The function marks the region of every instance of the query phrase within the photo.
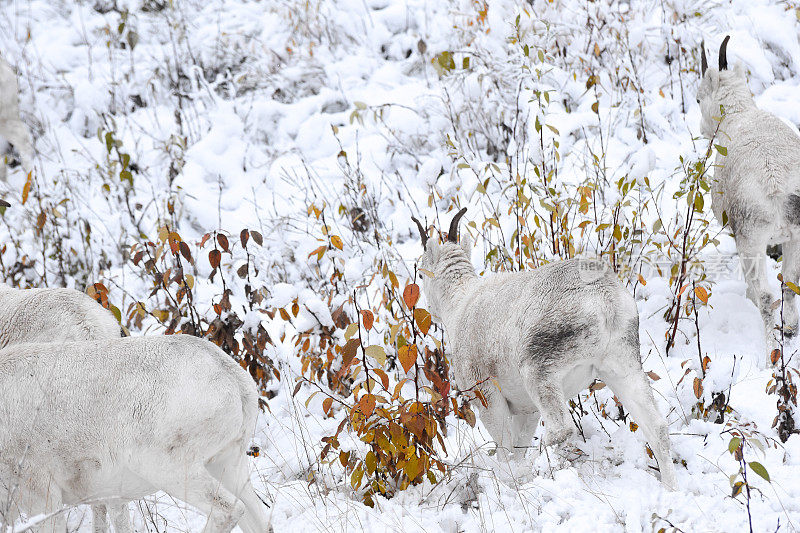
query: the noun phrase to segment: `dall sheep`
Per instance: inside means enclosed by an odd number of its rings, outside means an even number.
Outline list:
[[[61,288],[52,288],[17,290],[0,283],[0,348],[12,345],[30,342],[67,342],[74,341],[119,338],[121,333],[119,324],[110,312],[99,305],[89,296],[76,290]],[[132,529],[126,504],[114,503],[108,510],[104,504],[96,504],[92,506],[94,532],[100,533],[108,530],[107,516],[111,516],[117,533],[131,533]],[[1,207],[4,201],[0,200]]]
[[[779,332],[776,328],[774,298],[768,287],[766,271],[766,250],[768,245],[782,244],[783,256],[782,272],[784,281],[800,284],[800,137],[775,115],[757,108],[748,87],[744,69],[740,63],[729,71],[726,50],[730,36],[726,36],[719,49],[718,68],[708,67],[704,45],[701,56],[702,79],[696,95],[701,112],[701,133],[726,149],[717,153],[712,188],[712,209],[718,221],[723,222],[726,216],[733,234],[747,286],[747,295],[760,311],[767,343],[767,365],[772,351],[779,347]],[[795,293],[787,286],[783,291],[785,324],[784,334],[793,335],[798,331],[798,312],[795,306]]]
[[[247,533],[264,533],[270,527],[250,482],[246,452],[256,423],[258,394],[250,375],[212,343],[184,335],[120,339],[119,325],[111,314],[82,293],[66,289],[15,290],[0,284],[0,390],[4,391],[0,398],[0,502],[17,501],[16,511],[35,513],[57,509],[63,504],[93,503],[94,531],[107,531],[105,503],[118,533],[132,532],[126,503],[162,489],[210,514],[205,531],[229,531],[241,516],[240,527]],[[63,532],[63,518],[57,514],[53,530]],[[2,493],[18,486],[14,499]]]
[[[0,181],[6,181],[6,165],[13,167],[20,163],[26,172],[31,169],[33,154],[33,145],[29,131],[20,118],[17,77],[10,65],[0,56]],[[15,155],[15,151],[19,159]]]
[[[567,399],[585,388],[596,378],[602,379],[621,400],[641,428],[657,460],[663,484],[672,489],[676,488],[676,476],[670,454],[668,426],[656,407],[649,382],[642,368],[639,349],[638,312],[634,299],[614,274],[599,261],[576,259],[552,263],[530,271],[496,274],[482,278],[477,276],[470,260],[471,244],[467,235],[458,242],[458,224],[465,211],[463,207],[452,220],[446,242],[428,238],[426,231],[416,219],[424,250],[420,265],[423,270],[423,289],[430,311],[442,323],[451,351],[451,363],[457,384],[464,389],[479,383],[489,407],[478,406],[484,425],[500,449],[529,447],[540,418],[544,419],[547,445],[560,444],[573,434],[574,428],[567,406]]]

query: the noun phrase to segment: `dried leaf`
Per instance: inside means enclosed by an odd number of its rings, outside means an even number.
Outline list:
[[[694,379],[693,386],[694,393],[697,399],[701,399],[703,392],[703,387],[702,382],[699,378],[695,377]]]
[[[360,313],[362,318],[362,322],[366,330],[368,331],[372,328],[374,320],[374,314],[369,310],[362,310]]]
[[[420,294],[420,289],[418,285],[414,283],[407,286],[404,290],[403,294],[403,298],[408,308],[413,308],[419,300]]]
[[[427,335],[431,325],[431,314],[426,310],[422,308],[415,308],[414,311],[414,319],[416,323],[423,335]]]
[[[410,369],[414,366],[417,358],[417,348],[415,344],[410,344],[401,347],[398,352],[398,358],[405,372],[408,373]]]
[[[704,304],[708,302],[709,295],[707,291],[704,287],[700,286],[696,287],[695,286],[694,292],[697,298],[701,300]]]

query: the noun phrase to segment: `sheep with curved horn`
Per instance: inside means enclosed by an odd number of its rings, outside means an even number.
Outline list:
[[[766,339],[768,365],[780,342],[772,295],[767,282],[766,265],[766,250],[768,245],[782,244],[783,253],[782,271],[784,281],[800,284],[800,137],[774,114],[758,109],[750,92],[742,65],[737,63],[731,71],[728,67],[727,48],[730,37],[726,36],[719,49],[718,68],[709,67],[704,71],[697,93],[701,111],[701,133],[726,149],[716,154],[712,187],[712,209],[719,222],[729,221],[747,285],[747,295],[760,312]],[[797,332],[799,318],[795,303],[795,294],[788,286],[783,289],[785,327],[784,333],[791,336]]]
[[[453,218],[447,240],[441,244],[435,239],[423,239],[424,251],[420,266],[431,274],[423,277],[423,289],[431,312],[443,326],[451,351],[451,364],[456,382],[463,389],[479,383],[489,407],[479,406],[481,420],[501,451],[529,447],[540,418],[544,420],[547,444],[559,444],[571,436],[574,428],[567,406],[567,398],[588,387],[594,378],[600,378],[614,391],[639,425],[658,462],[662,481],[667,487],[676,488],[675,470],[671,459],[667,424],[656,408],[651,388],[641,365],[638,329],[638,313],[635,301],[613,272],[597,260],[576,259],[552,263],[533,270],[478,277],[470,261],[471,244],[468,236],[458,238],[458,222],[467,210],[462,208]],[[489,379],[496,378],[498,387]]]
[[[0,181],[5,181],[7,172],[6,167],[13,167],[20,163],[26,173],[32,169],[33,145],[29,130],[20,118],[17,77],[10,65],[0,56]],[[19,161],[14,155],[15,151],[19,156]]]

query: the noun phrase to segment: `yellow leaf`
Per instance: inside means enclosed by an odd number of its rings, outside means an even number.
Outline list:
[[[343,243],[341,239],[338,235],[334,235],[332,236],[331,237],[331,244],[335,247],[341,250],[343,250]]]
[[[417,347],[413,344],[409,344],[411,345],[406,345],[400,348],[398,352],[398,357],[405,372],[407,373],[414,365],[416,361],[417,357]]]
[[[347,327],[345,331],[345,336],[344,334],[345,340],[349,341],[358,330],[358,324],[354,323],[350,323]]]
[[[416,308],[414,311],[414,318],[416,323],[423,335],[427,335],[431,325],[431,314],[426,310],[422,308]]]
[[[365,350],[366,355],[370,357],[376,361],[380,366],[384,365],[386,361],[386,354],[383,346],[373,345],[372,346],[368,346]]]
[[[697,298],[701,300],[704,304],[708,302],[709,295],[707,291],[704,287],[700,286],[699,287],[695,287],[694,291]]]
[[[409,480],[413,481],[417,478],[420,472],[420,460],[416,455],[412,455],[406,463],[404,467],[404,471]]]

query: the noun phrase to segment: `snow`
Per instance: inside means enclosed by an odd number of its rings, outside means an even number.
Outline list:
[[[370,283],[376,258],[386,259],[399,277],[411,275],[420,250],[411,214],[444,230],[454,198],[468,207],[478,240],[472,258],[481,273],[496,267],[485,255],[500,239],[500,229],[481,222],[495,215],[506,238],[515,230],[515,219],[502,203],[503,187],[491,179],[481,193],[493,163],[505,174],[509,156],[551,157],[540,149],[534,117],[558,130],[543,129],[546,143],[559,141],[558,179],[572,187],[601,172],[609,207],[620,195],[612,184],[623,177],[663,188],[659,207],[670,217],[682,207],[672,197],[680,181],[680,156],[693,161],[704,153],[695,98],[700,43],[704,38],[712,64],[721,38],[730,33],[729,62],[742,61],[758,106],[800,126],[800,25],[797,8],[764,0],[640,2],[579,1],[490,2],[485,20],[477,21],[482,2],[405,0],[252,2],[248,0],[187,0],[159,10],[153,0],[74,2],[32,0],[0,6],[0,52],[19,72],[23,120],[31,126],[37,149],[35,184],[63,219],[65,257],[44,259],[35,226],[39,203],[21,202],[25,176],[12,170],[0,193],[17,205],[0,219],[0,244],[16,241],[1,257],[0,274],[21,283],[81,286],[103,280],[121,309],[147,296],[151,287],[119,252],[143,231],[152,236],[169,220],[188,242],[220,228],[237,241],[241,228],[258,229],[265,239],[250,260],[262,268],[254,280],[268,288],[264,308],[300,308],[291,325],[253,310],[243,314],[248,331],[263,323],[276,345],[271,354],[282,373],[255,435],[263,454],[253,461],[253,482],[271,508],[274,531],[639,531],[643,530],[742,531],[748,526],[742,497],[732,499],[729,478],[739,467],[728,452],[728,427],[696,418],[693,379],[701,371],[694,323],[684,320],[670,355],[665,354],[666,311],[673,294],[665,276],[650,268],[637,290],[644,369],[660,376],[653,384],[659,409],[668,419],[680,490],[664,491],[640,435],[623,422],[599,417],[593,406],[580,422],[584,433],[559,450],[531,450],[519,464],[496,460],[484,428],[448,419],[449,476],[434,486],[427,482],[367,508],[353,492],[340,465],[320,463],[321,438],[334,433],[344,413],[327,418],[311,386],[292,396],[301,367],[292,335],[309,327],[335,327],[331,313],[359,286]],[[719,246],[702,251],[706,265],[715,265],[709,302],[699,313],[701,351],[709,356],[703,399],[708,403],[712,392],[724,392],[739,423],[755,423],[766,448],[746,450],[748,460],[764,463],[772,483],[751,474],[753,531],[796,529],[800,524],[800,435],[781,445],[772,426],[776,397],[765,393],[771,372],[763,369],[764,341],[757,309],[748,301],[731,237],[722,231]],[[130,506],[137,531],[200,531],[203,517],[162,493]],[[106,171],[105,131],[113,131],[138,167],[131,192]],[[383,249],[353,227],[338,206],[374,209],[376,229],[390,237]],[[329,242],[320,222],[307,215],[309,204],[325,210],[328,233],[341,236],[344,248],[330,247],[319,263],[308,255]],[[198,299],[207,304],[219,291],[206,258],[197,264]],[[341,292],[328,299],[325,271],[335,264],[342,274]],[[86,506],[69,511],[73,531],[91,531]],[[434,65],[435,55],[452,50],[456,69],[441,76]],[[132,51],[117,28],[127,8],[127,28],[135,30],[139,41]],[[602,388],[590,398],[615,411],[611,391]],[[538,105],[534,89],[553,91],[550,106]],[[359,451],[360,441],[345,431],[342,447]],[[676,38],[687,51],[669,66],[664,55],[676,53]],[[778,265],[770,259],[771,288],[778,295]],[[25,256],[32,266],[13,273],[7,268]],[[238,309],[247,300],[237,284],[231,298]],[[149,316],[143,331],[155,335],[163,329]],[[238,269],[247,259],[239,249],[231,261]],[[534,59],[541,48],[547,54],[544,65]],[[84,220],[92,227],[91,237],[81,234]],[[530,57],[522,57],[520,43],[530,46]],[[177,201],[177,213],[168,213],[168,201]],[[137,209],[129,218],[125,198]],[[590,73],[600,80],[587,89]]]

